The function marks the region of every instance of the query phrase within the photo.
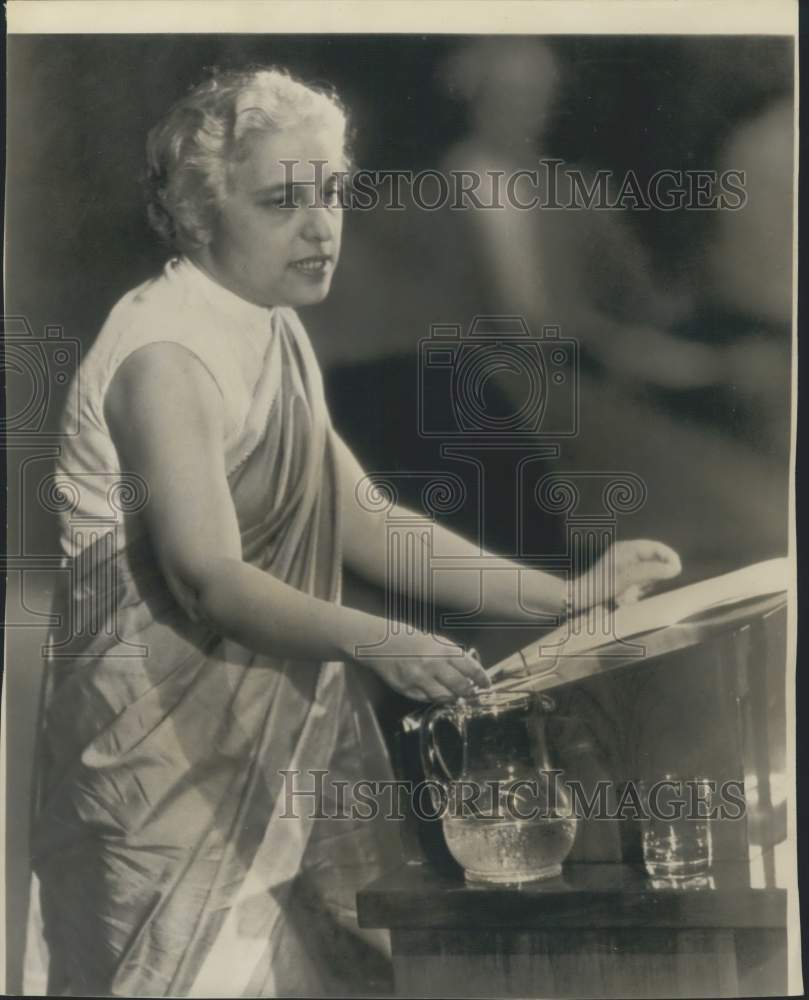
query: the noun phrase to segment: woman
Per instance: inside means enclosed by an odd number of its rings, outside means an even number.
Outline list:
[[[76,501],[62,519],[76,622],[99,621],[55,646],[46,692],[43,775],[34,849],[54,991],[120,995],[270,995],[373,990],[374,951],[385,954],[386,941],[367,934],[363,951],[354,911],[354,892],[377,873],[393,835],[376,824],[317,818],[309,808],[290,811],[283,772],[327,770],[331,781],[389,777],[383,740],[357,678],[367,668],[401,693],[422,701],[460,696],[489,682],[478,661],[439,639],[400,628],[378,659],[356,653],[388,635],[388,622],[340,604],[341,563],[379,583],[385,582],[385,517],[365,511],[354,498],[363,471],[329,422],[317,363],[295,309],[325,297],[341,250],[340,174],[346,164],[344,112],[334,97],[308,88],[280,71],[262,69],[215,75],[178,103],[148,137],[152,223],[178,251],[159,276],[125,295],[111,313],[72,387],[82,426],[60,457],[59,477]],[[676,554],[656,542],[628,543],[616,551],[617,592],[679,571]],[[144,488],[112,531],[94,536],[81,526],[109,515],[109,474]],[[525,571],[523,595],[533,606],[560,612],[567,591],[560,579]],[[478,572],[452,575],[438,601],[463,608],[478,601]],[[480,555],[475,546],[439,529],[436,542],[445,552]],[[493,594],[496,613],[514,613],[510,587],[495,582]],[[321,816],[330,812],[328,784],[321,796]],[[493,568],[515,568],[493,557]]]

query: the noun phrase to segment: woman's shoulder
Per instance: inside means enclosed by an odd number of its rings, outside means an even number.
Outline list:
[[[164,342],[179,344],[226,372],[235,363],[234,352],[235,339],[223,325],[222,318],[198,295],[175,259],[171,259],[158,275],[131,289],[121,297],[112,309],[99,335],[101,350],[115,367],[128,354],[147,344]]]
[[[176,281],[172,269],[172,261],[169,261],[160,272],[130,289],[120,297],[112,308],[101,330],[100,336],[119,333],[139,327],[158,328],[183,325],[187,311],[193,304],[181,282]]]
[[[228,338],[213,324],[209,313],[176,275],[170,261],[159,274],[127,291],[112,308],[83,364],[82,390],[98,409],[115,374],[129,357],[143,348],[153,347],[156,352],[176,350],[176,344],[196,356],[214,379],[223,395],[232,395],[237,377],[232,349],[228,351]]]

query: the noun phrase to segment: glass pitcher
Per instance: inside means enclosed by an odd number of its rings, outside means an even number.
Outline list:
[[[480,691],[477,695],[430,709],[421,721],[420,739],[422,762],[426,778],[437,782],[446,795],[442,807],[443,833],[450,853],[463,868],[467,882],[513,884],[560,876],[562,864],[574,844],[577,823],[569,792],[550,763],[546,727],[548,716],[556,706],[547,694]],[[453,725],[461,739],[459,761],[450,763],[447,746],[442,747],[436,728],[441,721]]]

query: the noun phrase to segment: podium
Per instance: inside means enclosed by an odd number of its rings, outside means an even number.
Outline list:
[[[618,783],[675,773],[743,782],[747,810],[741,819],[714,821],[714,889],[660,889],[651,887],[642,866],[639,831],[631,821],[583,821],[561,879],[519,887],[469,886],[444,846],[439,824],[409,819],[403,832],[404,865],[357,894],[360,925],[391,928],[397,994],[425,996],[617,997],[782,995],[786,990],[786,797],[787,791],[785,681],[787,642],[785,593],[748,599],[734,606],[708,610],[685,621],[644,635],[645,655],[621,657],[616,646],[564,664],[565,682],[550,681],[561,715],[575,722],[562,765],[570,776],[607,774]],[[397,766],[402,777],[419,781],[418,733],[399,733]]]

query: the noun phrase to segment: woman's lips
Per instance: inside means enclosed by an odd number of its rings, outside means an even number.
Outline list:
[[[289,265],[298,272],[311,277],[319,277],[326,273],[332,263],[332,258],[327,255],[314,255],[293,262]]]

